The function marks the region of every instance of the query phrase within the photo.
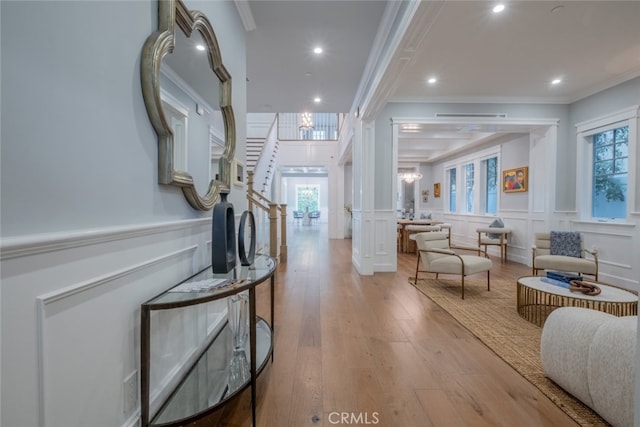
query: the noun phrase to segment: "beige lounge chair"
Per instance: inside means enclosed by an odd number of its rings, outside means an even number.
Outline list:
[[[477,252],[481,251],[480,248],[472,247],[453,247],[449,245],[448,232],[423,232],[415,235],[419,253],[417,260],[415,280],[417,281],[419,272],[423,272],[436,273],[436,280],[440,274],[452,274],[461,276],[461,296],[464,300],[464,290],[465,276],[487,271],[487,290],[490,291],[490,271],[492,267],[492,263],[489,258],[476,255],[459,255],[453,250],[467,250]],[[422,262],[424,269],[420,270],[420,262]]]
[[[532,248],[532,267],[533,275],[537,275],[539,270],[551,270],[585,274],[593,276],[596,281],[598,280],[598,259],[596,250],[590,251],[583,248],[583,240],[580,236],[580,247],[578,253],[580,256],[572,256],[552,254],[551,247],[551,232],[545,232],[543,233],[535,233],[535,243]],[[589,254],[593,258],[585,258],[585,254]]]

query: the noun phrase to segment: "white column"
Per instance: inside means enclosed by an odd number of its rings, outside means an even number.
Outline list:
[[[375,152],[374,128],[372,123],[364,123],[360,121],[356,122],[353,148],[353,169],[354,191],[352,248],[352,262],[361,275],[372,275],[374,271],[374,252],[375,247],[374,228],[374,212]]]
[[[328,168],[328,180],[329,196],[328,203],[329,217],[328,230],[329,238],[334,239],[343,239],[345,236],[344,229],[345,231],[344,198],[344,167],[340,165],[330,165]]]

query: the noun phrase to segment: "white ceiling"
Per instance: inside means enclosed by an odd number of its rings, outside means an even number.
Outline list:
[[[238,3],[248,5],[256,29],[247,32],[248,112],[298,112],[305,111],[348,112],[368,102],[367,110],[374,111],[389,101],[404,102],[494,102],[569,103],[640,75],[640,1],[507,1],[504,13],[492,14],[493,1],[391,2],[362,0],[322,1],[312,0],[290,1],[252,0]],[[495,132],[444,129],[436,125],[428,125],[419,132],[401,133],[400,157],[424,161],[442,156],[444,147],[460,148],[463,144],[477,144],[498,136]],[[322,44],[326,53],[320,57],[313,57],[309,51],[317,44]],[[323,98],[323,103],[315,107],[310,101],[316,94]],[[439,79],[436,85],[429,85],[424,81],[433,75]],[[407,10],[411,11],[408,21],[397,19]],[[564,81],[555,87],[549,83],[556,77]]]

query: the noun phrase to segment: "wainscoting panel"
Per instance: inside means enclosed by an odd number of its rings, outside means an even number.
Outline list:
[[[211,244],[210,218],[112,229],[82,231],[77,233],[16,238],[3,241],[2,280],[3,286],[3,324],[20,324],[20,328],[3,328],[3,361],[16,368],[3,373],[3,383],[20,385],[24,396],[38,396],[38,399],[7,400],[6,405],[18,405],[29,418],[28,425],[48,427],[83,425],[100,426],[136,425],[139,414],[139,395],[125,401],[124,380],[130,378],[139,394],[140,304],[205,267],[210,262]],[[163,386],[175,380],[176,368],[195,353],[197,338],[213,332],[211,322],[221,322],[221,311],[207,308],[198,312],[166,317],[160,321],[166,328],[185,331],[182,342],[158,344],[165,372],[156,372],[157,396]]]
[[[638,238],[638,228],[633,224],[625,224],[605,223],[589,221],[574,221],[573,230],[581,232],[583,236],[585,249],[593,250],[594,246],[598,250],[599,272],[600,281],[613,284],[638,291],[640,290],[637,272],[634,276],[633,269],[637,268],[638,260],[637,248],[635,242]]]
[[[397,254],[396,250],[397,244],[396,235],[397,219],[395,211],[387,210],[376,211],[375,228],[375,252],[374,271],[378,272],[393,271],[397,270]]]

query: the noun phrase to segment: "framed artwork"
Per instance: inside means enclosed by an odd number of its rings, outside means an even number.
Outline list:
[[[429,190],[422,190],[422,202],[424,203],[428,203]]]
[[[437,183],[434,183],[434,196],[435,198],[439,198],[441,193],[441,185],[438,181]]]
[[[507,193],[514,192],[524,192],[528,191],[528,167],[522,167],[505,170],[503,172],[503,177],[502,182],[503,192]]]
[[[234,160],[233,165],[232,171],[233,175],[233,184],[237,186],[241,186],[244,185],[244,164],[238,161],[239,160]]]

